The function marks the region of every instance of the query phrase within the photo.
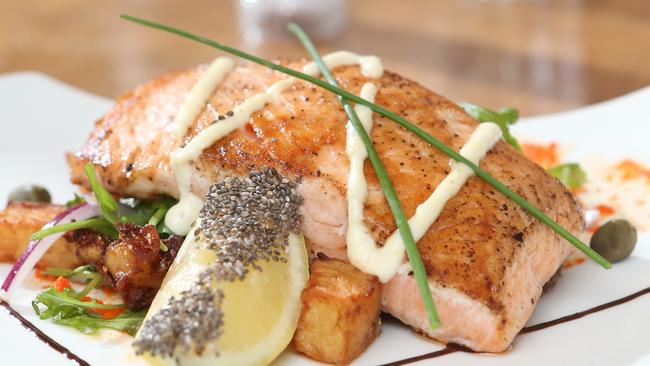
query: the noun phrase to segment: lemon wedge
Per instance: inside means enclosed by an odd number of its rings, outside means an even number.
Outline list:
[[[213,290],[223,293],[220,305],[223,323],[220,336],[207,344],[199,355],[191,348],[187,350],[175,350],[173,357],[155,357],[145,352],[145,358],[153,365],[235,365],[239,366],[252,365],[268,365],[284,350],[291,340],[295,331],[300,313],[300,295],[309,277],[307,253],[302,235],[290,234],[288,238],[288,251],[280,255],[287,261],[260,261],[256,263],[262,270],[250,269],[243,280],[223,281],[216,284]],[[192,229],[167,275],[148,313],[144,324],[173,298],[193,285],[201,272],[216,260],[214,252],[203,248],[200,242],[192,234]]]

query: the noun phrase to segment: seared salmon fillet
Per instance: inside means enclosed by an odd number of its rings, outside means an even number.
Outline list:
[[[433,333],[426,329],[426,319],[415,283],[407,268],[383,286],[383,309],[415,328],[442,342],[455,342],[479,351],[498,352],[507,349],[534,309],[545,285],[571,250],[570,245],[482,180],[472,177],[456,196],[449,201],[438,219],[418,243],[443,325]],[[311,251],[346,260],[345,236],[347,223],[346,184],[349,166],[345,151],[347,118],[335,96],[305,82],[299,81],[282,94],[282,99],[254,113],[245,127],[231,133],[203,152],[195,163],[192,190],[203,197],[210,184],[230,175],[246,175],[250,170],[270,166],[290,178],[299,180],[298,193],[305,199],[302,207],[304,236]],[[170,154],[235,106],[286,76],[259,66],[246,64],[237,66],[219,85],[180,144],[168,129],[192,87],[206,67],[200,67],[171,73],[144,84],[120,98],[108,114],[96,122],[95,129],[84,146],[68,155],[73,183],[88,186],[82,167],[91,161],[105,186],[116,195],[149,198],[161,195],[179,196],[169,162]],[[379,79],[365,78],[357,66],[337,67],[334,72],[342,88],[357,94],[364,83],[373,82],[378,88],[376,103],[398,113],[458,151],[478,124],[457,105],[416,83],[388,71]],[[428,197],[449,171],[449,158],[388,119],[375,114],[371,136],[389,174],[406,214],[412,216],[417,206]],[[479,164],[483,168],[574,233],[580,233],[584,226],[580,210],[572,196],[559,182],[501,140]],[[365,172],[370,193],[365,210],[365,222],[379,244],[397,228],[371,166],[366,160]],[[279,61],[289,67],[300,68],[306,61]]]

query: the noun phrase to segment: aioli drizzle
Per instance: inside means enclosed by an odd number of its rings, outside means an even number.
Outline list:
[[[186,100],[180,109],[172,125],[172,132],[177,140],[181,140],[185,135],[189,127],[194,121],[203,108],[205,103],[211,95],[216,87],[230,70],[234,67],[234,63],[231,59],[223,57],[219,57],[212,62],[204,72],[192,89]]]
[[[172,154],[171,164],[179,191],[179,202],[168,211],[164,222],[175,234],[183,236],[187,234],[193,221],[197,218],[202,202],[201,198],[191,192],[192,168],[191,163],[199,158],[203,151],[234,130],[244,127],[254,112],[262,108],[269,103],[274,103],[281,100],[281,93],[292,86],[299,79],[288,77],[273,84],[263,92],[254,95],[232,109],[234,114],[217,123],[208,126],[197,135],[183,148]],[[346,51],[338,51],[322,57],[329,68],[335,68],[339,66],[359,64],[363,75],[374,78],[380,77],[383,73],[383,67],[379,59],[374,56],[362,56]],[[312,62],[303,66],[303,72],[313,76],[319,75],[319,70],[316,64]],[[196,104],[195,97],[192,92],[185,104]],[[196,112],[190,120],[194,120],[200,112],[199,108],[192,111]]]
[[[362,145],[363,152],[348,150],[348,154],[351,164],[348,182],[348,225],[347,240],[348,256],[351,263],[364,272],[377,275],[381,282],[386,282],[398,272],[403,263],[404,251],[404,244],[398,230],[391,234],[383,247],[378,247],[363,223],[363,209],[367,196],[367,191],[365,177],[363,173],[363,161],[366,157],[365,150]],[[417,207],[415,214],[409,220],[409,225],[412,231],[415,241],[420,240],[440,214],[447,201],[457,194],[465,183],[474,173],[468,166],[452,161],[452,170],[435,189],[428,199]],[[495,123],[480,123],[460,152],[460,154],[477,164],[501,137],[501,130]],[[369,121],[359,116],[364,126],[371,125],[372,121],[367,113],[362,116],[371,120]],[[350,144],[350,130],[348,126],[348,144]],[[359,112],[365,112],[365,109],[355,109]]]
[[[234,67],[234,63],[230,58],[220,57],[212,62],[193,87],[171,126],[171,130],[177,141],[181,142],[190,126],[200,113],[205,103],[218,85],[226,75]],[[202,204],[202,200],[190,192],[190,187],[192,175],[190,166],[184,167],[179,155],[184,149],[173,152],[170,161],[179,191],[180,202],[171,208],[165,218],[165,224],[175,234],[183,236],[187,235],[192,222],[197,218],[194,212],[198,213]]]

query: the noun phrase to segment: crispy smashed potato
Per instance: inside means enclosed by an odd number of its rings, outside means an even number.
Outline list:
[[[18,259],[28,244],[30,235],[39,230],[56,215],[65,210],[65,206],[42,203],[28,202],[10,202],[5,210],[0,211],[0,262],[13,262]],[[72,268],[79,266],[80,262],[75,254],[75,245],[63,238],[59,238],[38,263],[38,266],[45,267]]]
[[[137,310],[144,309],[149,306],[159,289],[166,274],[183,242],[183,237],[173,236],[163,241],[167,248],[165,252],[160,250],[161,240],[153,224],[142,227],[131,224],[120,224],[119,229],[119,240],[114,241],[105,248],[105,254],[96,264],[99,271],[114,289],[122,296],[127,308]]]
[[[298,326],[292,344],[296,350],[316,360],[339,365],[349,363],[362,353],[376,338],[379,332],[381,303],[380,283],[376,277],[365,274],[349,264],[335,259],[322,259],[316,258],[310,266],[311,276],[306,288],[301,295],[302,310]]]

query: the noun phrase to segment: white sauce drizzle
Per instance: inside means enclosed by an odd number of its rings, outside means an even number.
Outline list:
[[[244,127],[254,112],[262,108],[268,103],[278,102],[281,97],[281,93],[292,86],[298,79],[291,77],[275,82],[264,92],[254,95],[240,104],[233,108],[233,115],[217,123],[208,126],[190,141],[184,148],[173,153],[171,157],[171,166],[174,173],[179,191],[179,202],[168,211],[164,222],[170,230],[178,235],[187,235],[192,223],[198,216],[203,200],[191,191],[191,183],[193,171],[191,163],[199,158],[204,149],[208,148],[220,139],[236,129]],[[360,64],[363,76],[377,78],[383,74],[383,67],[379,58],[372,56],[362,56],[346,51],[339,51],[327,55],[323,57],[325,64],[332,69],[338,66]],[[313,76],[319,75],[319,70],[316,64],[312,62],[303,66],[303,72]],[[196,97],[192,93],[185,104],[194,105]],[[188,117],[192,122],[201,110],[188,108],[195,112],[192,118]],[[205,98],[201,98],[197,103],[202,103]]]
[[[205,103],[225,76],[234,67],[234,63],[230,58],[220,57],[214,60],[203,73],[188,95],[171,126],[171,130],[177,141],[182,141],[189,127],[200,113]],[[195,220],[202,205],[202,199],[188,191],[192,173],[188,174],[186,169],[176,162],[179,151],[175,151],[171,157],[171,166],[175,176],[181,197],[185,198],[170,209],[165,218],[165,223],[173,233],[186,236],[194,219]]]
[[[382,282],[386,282],[396,274],[402,265],[404,256],[404,245],[398,229],[389,237],[383,247],[378,247],[363,222],[363,210],[367,196],[367,190],[363,166],[366,154],[355,149],[355,151],[348,150],[348,156],[351,163],[347,194],[348,202],[348,223],[347,244],[348,256],[352,264],[364,272],[376,275]],[[467,165],[451,161],[452,170],[436,188],[427,200],[418,206],[414,215],[409,220],[409,225],[416,242],[421,239],[442,211],[447,201],[457,194],[464,184],[474,173]],[[462,156],[477,164],[501,137],[501,130],[495,123],[482,123],[476,129],[460,152]],[[365,112],[359,115],[365,125],[370,125],[372,121],[362,108],[359,112]],[[350,142],[350,133],[348,133],[348,145]],[[363,121],[363,117],[370,121]]]
[[[234,67],[234,63],[230,58],[220,57],[214,60],[203,73],[197,82],[193,87],[184,103],[181,107],[172,125],[172,132],[177,140],[181,140],[185,135],[189,127],[194,121],[199,114],[216,87],[230,70]]]

